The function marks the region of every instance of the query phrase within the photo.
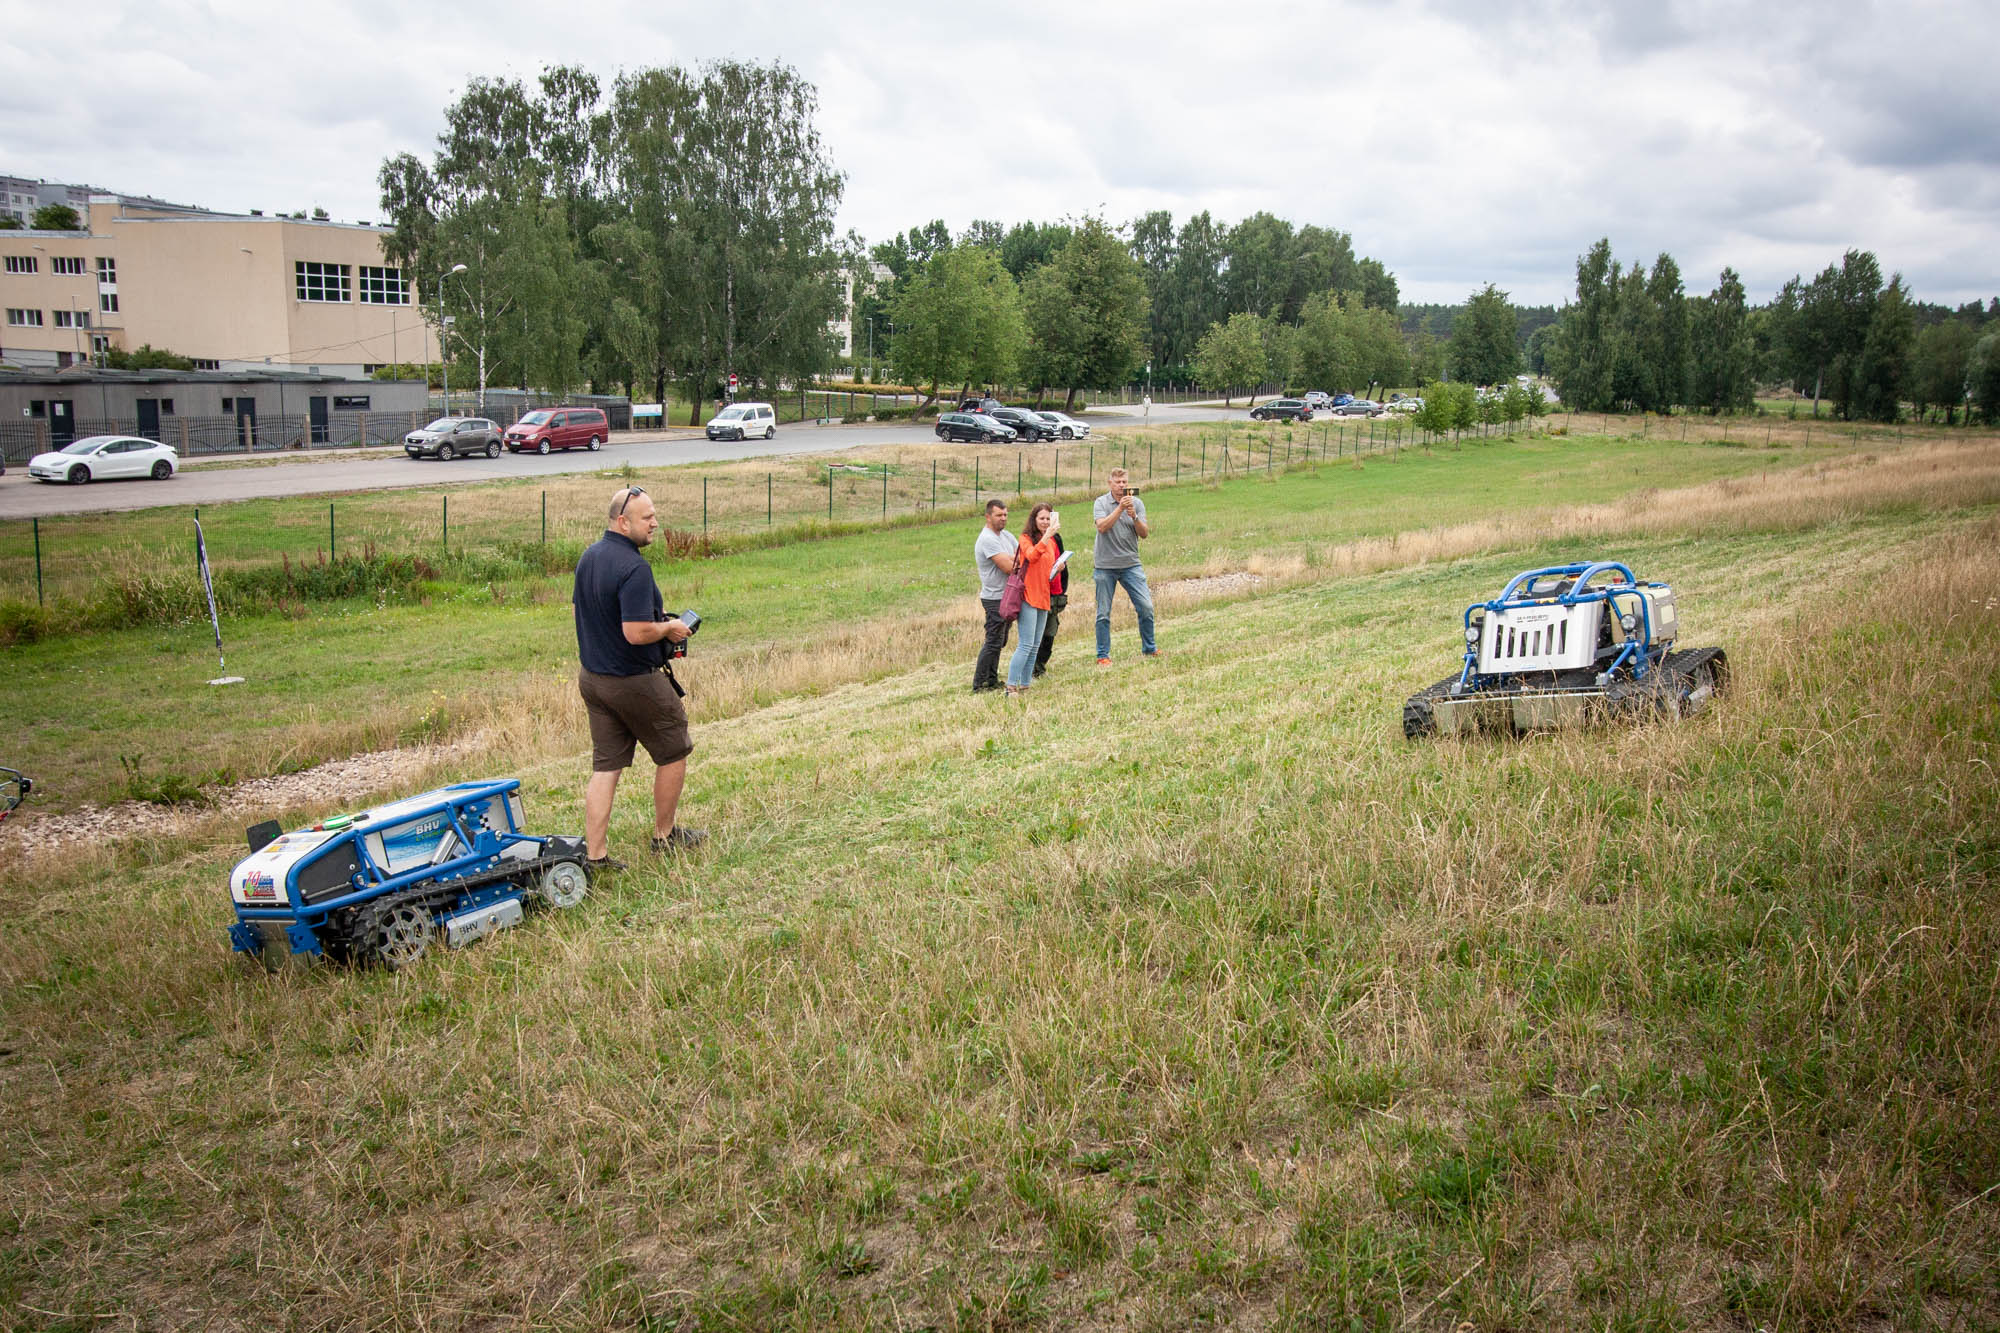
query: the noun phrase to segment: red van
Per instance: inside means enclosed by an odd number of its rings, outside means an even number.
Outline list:
[[[506,432],[505,443],[509,450],[517,453],[531,450],[544,455],[555,449],[583,447],[595,452],[608,440],[608,420],[602,408],[539,409],[526,413]]]

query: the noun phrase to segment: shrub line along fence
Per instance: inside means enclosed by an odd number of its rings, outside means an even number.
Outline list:
[[[712,550],[709,541],[775,532],[781,522],[813,533],[838,530],[838,525],[897,521],[977,507],[993,494],[1023,499],[1095,491],[1114,458],[1143,488],[1271,474],[1295,466],[1454,443],[1453,437],[1432,437],[1397,419],[1317,422],[1237,422],[1120,433],[1117,438],[992,453],[941,451],[923,465],[896,461],[802,462],[769,470],[739,464],[721,476],[672,468],[665,483],[648,481],[666,525],[678,539],[661,544],[666,552]],[[616,470],[572,475],[551,512],[549,487],[522,505],[520,486],[476,487],[458,493],[384,492],[349,501],[279,500],[215,506],[204,520],[207,549],[217,570],[340,559],[341,552],[457,556],[566,542],[579,550],[602,530],[599,487],[622,477]],[[141,519],[82,516],[0,523],[0,598],[25,598],[31,583],[38,604],[54,592],[86,591],[103,581],[117,535]],[[1583,429],[1623,425],[1626,438],[1702,439],[1732,445],[1770,444],[1774,423],[1759,419],[1638,419],[1583,416]],[[1796,422],[1821,443],[1899,439],[1902,427],[1839,426]],[[1476,426],[1463,433],[1470,438],[1577,428],[1576,414],[1557,414],[1537,423]],[[158,542],[141,556],[157,562]]]

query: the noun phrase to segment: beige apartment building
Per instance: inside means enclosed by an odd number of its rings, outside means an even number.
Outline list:
[[[201,371],[244,371],[290,368],[314,374],[366,377],[382,364],[435,360],[438,346],[409,282],[382,255],[383,228],[328,221],[148,208],[97,194],[90,199],[87,232],[0,230],[0,362],[31,371],[95,362],[109,346],[133,350],[144,344],[193,358]]]

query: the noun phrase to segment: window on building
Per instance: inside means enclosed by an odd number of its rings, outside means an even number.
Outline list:
[[[332,406],[334,410],[368,411],[370,407],[370,396],[364,395],[335,395],[332,400]]]
[[[119,309],[119,297],[117,293],[103,291],[100,295],[100,311],[107,313],[117,313]]]
[[[53,312],[54,328],[81,328],[86,329],[91,327],[91,314],[87,311],[59,310]]]
[[[57,369],[67,369],[74,365],[74,358],[72,353],[67,351],[59,351],[57,355]]]
[[[295,267],[296,299],[303,302],[325,302],[344,303],[350,301],[350,265],[296,260]]]
[[[42,327],[44,322],[41,309],[24,309],[8,308],[7,313],[7,324],[16,327]]]
[[[198,371],[220,371],[219,360],[213,359],[193,358],[194,369]]]
[[[368,266],[359,267],[359,287],[361,304],[409,305],[408,286],[399,268]]]
[[[91,340],[93,355],[101,357],[111,349],[111,340],[107,335],[99,334],[93,334]]]
[[[106,257],[97,257],[95,261],[98,281],[101,283],[115,285],[117,281],[117,276],[115,259]]]
[[[38,272],[38,259],[34,256],[26,256],[10,255],[5,257],[5,271],[10,274],[34,274]]]
[[[31,417],[40,418],[46,416],[46,405],[44,400],[31,400],[29,405]]]
[[[86,271],[85,260],[80,256],[58,256],[52,258],[51,265],[53,272],[59,275],[82,276]]]
[[[230,413],[234,411],[234,398],[225,397],[221,399],[221,411],[226,414]]]
[[[164,415],[171,415],[175,414],[175,400],[172,398],[164,398],[160,400],[160,412]]]

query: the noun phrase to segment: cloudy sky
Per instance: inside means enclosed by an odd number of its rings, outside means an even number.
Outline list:
[[[930,219],[1050,220],[1091,211],[1120,222],[1155,208],[1234,221],[1257,210],[1341,229],[1398,274],[1406,300],[1455,301],[1490,280],[1522,302],[1559,302],[1572,292],[1575,257],[1601,235],[1628,261],[1670,251],[1697,292],[1731,264],[1759,302],[1796,271],[1816,272],[1849,248],[1870,248],[1923,299],[1956,302],[2000,294],[2000,86],[1987,67],[2000,42],[2000,7],[1987,0],[1730,4],[1679,0],[1338,0],[1328,3],[1029,0],[998,6],[747,0],[712,5],[659,0],[346,1],[106,0],[92,6],[0,0],[0,63],[24,76],[0,81],[0,172],[78,182],[228,210],[326,207],[339,220],[378,219],[375,170],[388,154],[433,149],[445,107],[473,76],[532,78],[547,63],[582,63],[610,83],[620,70],[725,57],[789,62],[819,87],[821,134],[848,180],[840,221],[872,241]]]

